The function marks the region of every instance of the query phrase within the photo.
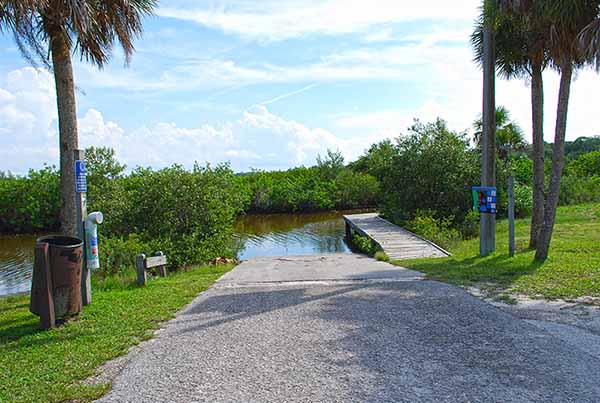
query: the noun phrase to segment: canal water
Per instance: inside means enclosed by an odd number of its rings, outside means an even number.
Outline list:
[[[297,214],[248,215],[240,218],[237,222],[235,228],[235,234],[238,253],[238,259],[243,260],[258,256],[277,256],[322,253],[344,253],[350,251],[344,239],[345,231],[341,212],[327,212],[323,213]],[[0,296],[29,291],[31,278],[35,240],[39,235],[0,235]]]

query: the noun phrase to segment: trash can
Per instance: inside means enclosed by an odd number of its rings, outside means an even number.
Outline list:
[[[54,320],[72,316],[80,312],[82,308],[81,286],[83,255],[83,241],[77,238],[65,236],[54,235],[37,238],[31,292],[30,311],[41,317],[43,326],[45,316],[52,319],[47,327],[54,327]]]

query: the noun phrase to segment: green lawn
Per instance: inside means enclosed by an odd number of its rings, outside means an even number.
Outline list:
[[[97,367],[106,361],[126,353],[131,346],[152,337],[153,331],[162,322],[169,319],[182,307],[189,302],[200,292],[206,289],[233,266],[212,266],[199,268],[150,281],[146,287],[140,288],[134,285],[133,276],[103,280],[94,279],[93,303],[85,308],[78,318],[59,328],[49,331],[39,331],[39,319],[28,311],[29,296],[0,298],[0,402],[59,402],[67,400],[89,401],[100,396],[108,389],[109,385],[91,386],[83,385],[80,381],[94,374]]]
[[[543,263],[534,262],[534,251],[527,249],[529,232],[529,219],[516,220],[516,237],[517,253],[512,259],[508,255],[508,221],[500,221],[497,226],[497,252],[485,258],[478,257],[479,240],[475,239],[464,241],[450,248],[452,256],[448,258],[395,261],[394,264],[424,272],[429,278],[459,285],[490,285],[535,297],[556,298],[572,298],[582,296],[591,296],[600,297],[600,204],[559,207],[549,258]]]

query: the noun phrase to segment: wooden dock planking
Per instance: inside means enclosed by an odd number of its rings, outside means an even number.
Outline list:
[[[346,223],[347,233],[353,231],[359,234],[370,238],[379,245],[391,259],[406,259],[430,257],[446,257],[451,255],[448,252],[433,243],[410,232],[382,218],[376,213],[346,215],[343,217]]]

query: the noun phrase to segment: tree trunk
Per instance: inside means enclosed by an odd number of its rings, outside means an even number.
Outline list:
[[[537,243],[537,248],[535,258],[537,260],[545,260],[548,256],[558,203],[561,182],[564,165],[564,152],[569,99],[573,67],[570,61],[571,60],[561,63],[561,75],[557,113],[555,132],[555,138],[553,148],[552,165],[550,181],[544,216],[544,221],[541,228]]]
[[[545,188],[544,155],[543,120],[544,97],[543,92],[542,63],[534,61],[532,68],[531,99],[532,103],[532,133],[533,153],[532,157],[533,161],[533,208],[531,222],[531,226],[529,247],[534,248],[536,247],[540,229],[544,219],[544,194]]]
[[[60,189],[61,207],[60,212],[61,230],[63,234],[76,237],[78,233],[78,227],[74,194],[75,190],[75,177],[74,150],[78,148],[76,105],[73,72],[70,50],[61,30],[54,29],[50,31],[50,44],[56,88],[59,127],[60,161]]]
[[[482,153],[481,182],[482,186],[487,186],[494,187],[496,184],[496,146],[495,131],[496,127],[495,114],[495,59],[494,34],[493,29],[490,23],[485,24],[483,36],[484,55],[483,68],[483,98],[481,151]],[[496,225],[495,214],[485,213],[480,214],[480,255],[485,256],[495,251],[495,229]]]

